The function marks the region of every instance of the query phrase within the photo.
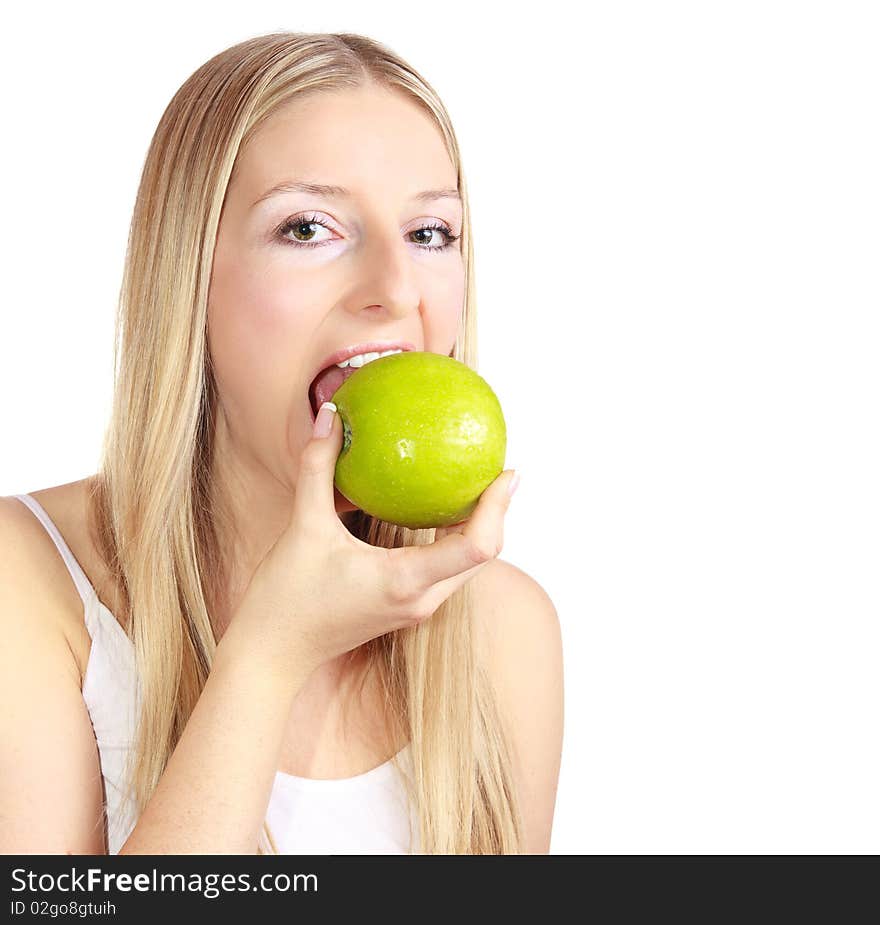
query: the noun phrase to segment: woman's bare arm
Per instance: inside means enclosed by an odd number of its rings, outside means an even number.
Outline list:
[[[79,616],[69,612],[71,599],[45,578],[55,552],[33,515],[14,499],[0,497],[0,701],[6,705],[0,713],[0,853],[104,854],[105,849],[101,766],[91,722],[82,694],[80,671],[63,628]],[[312,668],[293,664],[284,679],[261,671],[258,659],[249,657],[248,639],[236,638],[234,625],[222,636],[208,681],[161,779],[120,854],[255,853],[265,816],[290,707]]]
[[[294,699],[312,669],[293,665],[285,682],[264,672],[256,659],[252,660],[238,647],[235,652],[224,648],[230,629],[220,642],[215,663],[200,698],[155,791],[120,854],[164,854],[255,853],[271,793],[288,716]]]
[[[105,854],[101,769],[91,720],[82,697],[80,671],[64,629],[75,616],[71,611],[71,595],[65,595],[54,581],[48,580],[55,550],[44,529],[19,500],[0,497],[0,701],[4,706],[0,713],[0,854]]]

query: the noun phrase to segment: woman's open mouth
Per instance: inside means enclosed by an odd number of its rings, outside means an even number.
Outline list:
[[[340,366],[334,363],[326,367],[317,374],[309,386],[308,396],[313,422],[319,409],[324,402],[331,401],[335,393],[343,383],[360,368],[387,355],[414,349],[410,343],[404,343],[399,347],[393,346],[384,351],[367,351],[361,354],[355,354],[350,359],[343,361],[346,365]]]
[[[343,368],[334,365],[321,371],[315,378],[310,385],[308,393],[313,419],[324,402],[330,401],[335,393],[345,380],[355,373],[358,369],[349,367]]]

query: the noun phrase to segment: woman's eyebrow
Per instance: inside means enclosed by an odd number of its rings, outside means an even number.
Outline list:
[[[342,198],[351,196],[351,191],[341,186],[314,183],[302,181],[288,180],[275,185],[267,191],[252,204],[251,208],[271,197],[282,193],[297,192],[307,193],[321,196]],[[426,190],[411,197],[412,201],[424,202],[433,201],[444,198],[462,199],[458,189],[438,189],[436,190]]]

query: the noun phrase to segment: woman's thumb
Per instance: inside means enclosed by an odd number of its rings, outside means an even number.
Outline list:
[[[307,443],[302,452],[295,493],[294,510],[294,519],[335,516],[334,488],[335,466],[343,443],[343,427],[334,403],[325,401],[319,410],[314,426],[312,439]]]

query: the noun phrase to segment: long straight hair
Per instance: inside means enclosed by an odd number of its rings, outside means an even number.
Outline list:
[[[466,185],[457,142],[449,116],[434,90],[413,68],[385,46],[363,35],[277,32],[245,40],[210,58],[181,85],[162,115],[145,159],[130,229],[116,322],[113,402],[98,469],[90,494],[95,539],[123,600],[124,628],[134,647],[141,695],[138,731],[129,755],[127,798],[136,818],[150,799],[204,687],[217,647],[211,619],[211,592],[226,569],[216,526],[222,511],[211,481],[217,391],[206,340],[207,301],[216,236],[226,193],[241,150],[266,119],[282,106],[309,95],[356,89],[372,83],[414,99],[434,119],[457,171],[464,216],[461,245],[465,266],[465,302],[452,356],[476,370],[476,317],[472,241]],[[387,746],[405,736],[410,743],[410,768],[395,761],[417,823],[420,854],[520,854],[522,822],[512,783],[510,747],[491,687],[476,653],[471,585],[467,582],[444,602],[428,622],[372,639],[360,649],[385,695]],[[348,530],[373,546],[398,547],[432,543],[435,529],[412,530],[357,512],[342,516]],[[278,852],[275,841],[265,822],[256,853]]]

